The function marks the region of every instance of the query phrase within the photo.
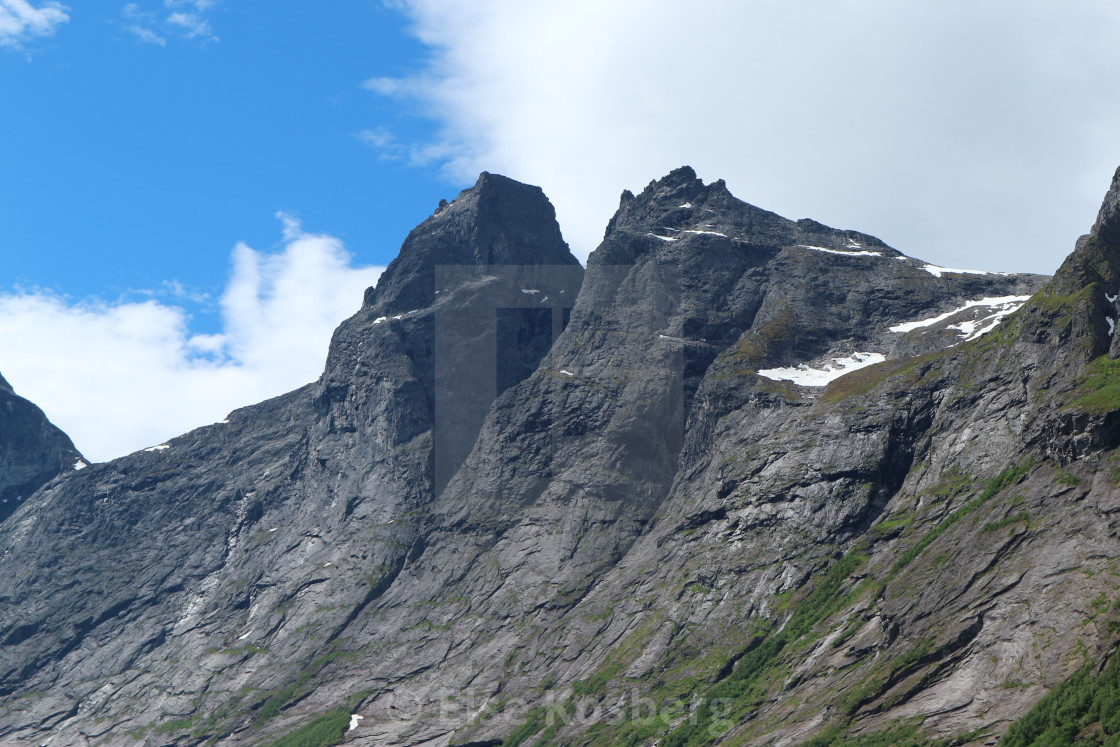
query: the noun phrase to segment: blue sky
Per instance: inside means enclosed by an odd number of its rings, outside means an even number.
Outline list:
[[[75,8],[51,38],[26,40],[23,49],[0,54],[0,93],[8,115],[1,117],[0,224],[4,226],[5,285],[51,288],[71,296],[134,297],[137,291],[165,291],[175,281],[189,294],[219,297],[226,281],[231,247],[239,240],[264,250],[280,241],[279,209],[300,217],[309,230],[326,230],[343,239],[358,264],[387,264],[405,234],[458,186],[434,170],[384,160],[358,139],[363,129],[398,125],[407,112],[359,86],[370,75],[399,76],[421,69],[425,49],[405,31],[406,16],[372,1],[334,0],[313,6],[264,0],[233,0],[199,11],[189,7],[166,8],[161,2],[136,3],[138,10],[126,13],[124,3]],[[166,22],[173,13],[193,13],[209,23],[210,34],[187,39],[190,30]],[[197,325],[209,332],[218,330],[214,305],[191,306]],[[150,30],[163,44],[143,40],[134,29]],[[406,124],[412,133],[425,122],[409,117]]]
[[[553,202],[565,237],[581,260],[595,247],[623,189],[636,190],[684,163],[709,182],[722,177],[738,197],[784,215],[872,233],[903,252],[948,267],[1052,273],[1093,219],[1120,156],[1120,6],[1113,0],[1009,0],[900,3],[895,0],[565,0],[336,0],[311,4],[264,0],[152,0],[88,4],[42,0],[0,0],[0,373],[39,406],[94,460],[108,459],[222,418],[230,409],[293,389],[318,377],[333,327],[359,307],[362,293],[394,255],[409,230],[486,170],[542,186]]]

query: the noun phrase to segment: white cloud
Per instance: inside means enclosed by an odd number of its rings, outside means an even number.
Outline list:
[[[330,335],[341,320],[355,312],[360,305],[364,289],[375,283],[383,268],[350,269],[350,259],[339,240],[329,236],[304,234],[297,220],[281,213],[287,245],[281,254],[265,255],[241,243],[234,249],[232,278],[221,300],[227,348],[234,359],[251,368],[270,371],[283,369],[291,361],[311,357],[314,362],[303,364],[315,375],[303,378],[308,381],[316,377],[321,369]],[[307,340],[315,340],[310,348]]]
[[[164,5],[167,8],[188,7],[193,8],[197,11],[202,12],[214,7],[217,3],[213,0],[165,0]]]
[[[382,77],[374,77],[362,82],[362,88],[386,96],[393,96],[405,94],[423,94],[425,87],[416,80]]]
[[[425,160],[421,147],[416,144],[403,142],[385,128],[376,128],[374,129],[365,129],[357,133],[356,136],[360,142],[377,152],[380,158],[385,161],[404,162],[417,166],[430,164],[431,160]]]
[[[165,14],[160,10],[134,3],[128,3],[122,7],[121,17],[126,22],[125,29],[143,42],[165,47],[169,38],[175,37],[189,41],[206,43],[221,41],[213,30],[207,12],[218,5],[214,0],[164,0],[162,7],[173,12]]]
[[[407,0],[396,4],[409,14],[415,33],[431,50],[430,66],[412,79],[372,77],[362,85],[379,96],[410,97],[443,127],[439,142],[412,144],[411,151],[442,159],[449,176],[467,184],[484,168],[541,185],[553,200],[566,236],[582,257],[596,244],[623,188],[637,189],[683,163],[692,164],[707,181],[723,177],[737,196],[793,218],[806,217],[872,232],[907,252],[941,264],[1052,271],[1091,221],[1120,157],[1120,99],[1110,95],[1120,68],[1120,6],[1110,0],[1058,5],[1044,0],[920,3],[873,0],[743,1],[573,0],[562,3],[526,3],[519,0]]]
[[[396,137],[383,128],[365,129],[358,133],[358,138],[365,144],[372,148],[379,150],[389,149],[395,147],[398,141]]]
[[[183,29],[183,34],[188,40],[200,39],[206,41],[219,41],[218,37],[213,34],[209,21],[196,14],[176,12],[169,15],[167,19],[168,23]]]
[[[230,410],[286,392],[316,379],[321,372],[329,340],[336,325],[359,308],[364,289],[375,282],[383,267],[354,267],[341,242],[333,237],[304,233],[296,220],[283,215],[285,245],[275,253],[262,253],[240,243],[233,251],[232,276],[220,302],[224,329],[218,334],[191,334],[189,314],[182,308],[152,300],[141,302],[74,302],[47,292],[23,292],[0,295],[0,369],[18,393],[39,405],[91,460],[104,460],[162,442],[189,429],[221,420]],[[167,288],[173,294],[181,287],[171,282]]]
[[[175,298],[187,300],[197,304],[202,304],[207,303],[210,299],[209,294],[188,289],[176,280],[166,281],[161,281],[161,292],[171,296]],[[149,291],[148,295],[156,295],[156,293]]]
[[[127,30],[138,38],[142,42],[154,44],[162,47],[166,47],[166,38],[160,35],[150,28],[134,25],[127,27]]]
[[[53,35],[59,25],[69,21],[68,8],[57,2],[41,2],[37,7],[24,0],[0,0],[0,46],[19,47],[25,42],[34,37],[45,37]]]

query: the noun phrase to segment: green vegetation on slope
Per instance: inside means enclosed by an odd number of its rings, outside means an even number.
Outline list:
[[[943,521],[926,534],[922,539],[908,550],[897,560],[892,568],[892,575],[910,563],[941,535],[957,522],[975,512],[979,507],[1027,474],[1036,462],[1032,456],[1015,467],[1004,471],[989,480],[980,496],[970,501],[952,513]]]
[[[342,743],[350,718],[349,710],[345,708],[339,708],[329,712],[274,742],[272,747],[327,747]]]
[[[667,747],[691,747],[708,743],[738,723],[764,696],[768,677],[784,652],[794,643],[810,635],[818,625],[848,605],[868,589],[882,584],[868,578],[847,594],[843,593],[844,585],[868,560],[868,547],[862,543],[827,570],[806,596],[796,603],[785,626],[745,654],[727,677],[714,685],[704,697],[696,716],[670,733],[663,743]],[[951,527],[976,511],[985,503],[1025,476],[1036,465],[1033,456],[989,479],[978,496],[951,513],[902,555],[889,572],[888,578],[897,574]],[[830,731],[830,738],[841,744],[852,717],[862,703],[877,696],[886,685],[917,663],[931,650],[932,641],[919,641],[910,651],[877,667],[864,684],[846,697],[841,707],[847,718]],[[966,493],[972,482],[967,476],[952,474],[941,488],[948,497]],[[926,740],[915,744],[950,744]],[[901,738],[893,731],[884,734],[894,735],[883,739]],[[913,740],[925,740],[914,731]]]
[[[1120,656],[1113,656],[1110,662],[1100,674],[1093,674],[1089,665],[1082,668],[1068,680],[1054,688],[1026,715],[1013,724],[1000,742],[1000,747],[1044,747],[1104,745],[1108,747],[1120,747]]]
[[[745,654],[727,677],[714,685],[703,698],[695,717],[677,728],[663,742],[664,747],[682,747],[706,743],[733,724],[732,716],[752,706],[761,694],[758,689],[762,676],[790,644],[809,632],[820,622],[838,611],[850,601],[852,595],[841,595],[841,590],[847,579],[867,562],[866,547],[861,545],[847,554],[828,569],[813,588],[794,608],[786,625],[779,631]]]
[[[922,734],[917,725],[913,724],[895,725],[888,729],[871,733],[851,736],[841,736],[838,730],[830,730],[804,743],[801,747],[951,747],[965,743],[973,735],[968,735],[955,739],[945,739],[931,738]]]
[[[333,651],[314,660],[301,671],[295,681],[282,688],[271,693],[261,706],[255,718],[259,722],[264,722],[276,716],[287,704],[310,691],[312,679],[326,666],[337,659],[354,657],[353,653],[338,651]]]
[[[1074,406],[1091,413],[1102,414],[1120,409],[1120,360],[1110,360],[1106,354],[1091,361],[1088,366],[1089,374],[1075,392],[1076,399],[1072,402]]]
[[[791,657],[813,646],[827,631],[823,624],[866,594],[884,594],[884,588],[940,536],[1024,477],[1036,465],[1032,457],[988,480],[978,494],[940,520],[921,537],[909,537],[910,548],[881,578],[858,578],[869,559],[869,545],[861,543],[826,570],[815,576],[805,590],[780,603],[775,616],[787,615],[783,628],[764,637],[758,637],[740,656],[730,658],[722,668],[724,678],[708,685],[693,676],[679,681],[663,676],[648,695],[655,704],[666,700],[692,701],[692,694],[703,694],[696,711],[665,736],[661,744],[673,747],[695,747],[711,743],[748,720],[777,684],[787,677]],[[899,724],[883,732],[865,735],[848,735],[860,708],[924,665],[937,648],[934,641],[921,638],[900,655],[882,660],[835,705],[840,719],[819,737],[832,741],[810,743],[871,747],[892,744],[932,747],[945,747],[961,742],[924,736],[917,725]],[[612,724],[595,723],[585,732],[586,744],[646,745],[665,733],[671,721],[665,717],[647,718]],[[631,651],[634,640],[647,640],[648,630],[623,643],[593,676],[574,685],[573,696],[601,696],[629,665],[640,648]],[[544,708],[533,711],[503,743],[505,747],[554,744],[562,724],[549,718]],[[977,488],[974,477],[949,470],[931,491],[935,504],[965,496]],[[871,532],[870,538],[892,536],[915,521],[914,515],[896,517],[890,531]],[[999,528],[1030,519],[1021,512],[994,524]],[[849,622],[837,640],[848,639],[860,629]],[[984,525],[974,531],[994,531],[997,527]]]
[[[802,325],[794,312],[784,308],[776,318],[759,324],[742,336],[738,344],[738,348],[733,354],[735,360],[750,369],[759,369],[780,355],[783,345],[788,345]]]
[[[946,350],[909,358],[890,360],[849,373],[828,384],[824,391],[823,400],[832,403],[839,403],[853,396],[865,394],[890,378],[898,378],[899,384],[907,389],[912,388],[929,376],[937,374],[940,370],[937,360],[946,356]]]
[[[502,743],[502,747],[517,747],[537,734],[545,727],[547,711],[541,707],[530,711],[526,718]]]

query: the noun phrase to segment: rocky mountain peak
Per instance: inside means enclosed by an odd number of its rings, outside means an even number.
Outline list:
[[[336,330],[315,398],[326,438],[340,437],[339,452],[349,451],[348,432],[377,432],[380,439],[394,447],[419,439],[427,444],[409,452],[410,466],[399,471],[417,479],[400,491],[423,503],[439,492],[469,451],[494,398],[532,373],[561,331],[582,284],[583,269],[562,238],[553,207],[541,189],[483,171],[475,185],[450,202],[442,201],[434,214],[409,233],[397,257],[366,296],[363,308]]]
[[[708,189],[692,167],[686,165],[673,170],[665,176],[659,179],[651,180],[637,197],[627,189],[623,192],[618,213],[621,214],[636,208],[648,207],[654,205],[663,210],[672,210],[679,209],[681,204],[689,203],[701,197]]]
[[[577,265],[562,237],[552,205],[539,187],[527,185],[500,175],[483,172],[473,187],[462,191],[453,202],[442,201],[434,213],[411,232],[403,244],[399,255],[386,269],[375,288],[367,290],[363,305],[381,314],[392,315],[428,307],[435,301],[437,266],[458,266]]]
[[[690,193],[694,194],[703,189],[704,185],[702,181],[691,166],[685,165],[673,170],[668,174],[660,179],[651,180],[642,194],[643,198],[662,197],[675,194]]]
[[[810,219],[793,221],[744,201],[733,195],[722,178],[706,185],[691,167],[683,166],[650,183],[636,196],[628,191],[623,192],[618,209],[607,226],[603,243],[589,259],[590,264],[630,264],[639,257],[659,252],[672,242],[703,243],[694,248],[709,250],[708,240],[717,237],[752,245],[774,247],[806,245],[844,252],[857,248],[874,250],[881,256],[902,256],[874,237],[851,231],[838,231]]]
[[[1103,201],[1096,221],[1091,232],[1098,236],[1104,241],[1111,243],[1120,243],[1120,168],[1118,168],[1113,177],[1110,188]]]
[[[1061,295],[1074,293],[1093,283],[1100,283],[1104,292],[1113,297],[1120,284],[1120,168],[1113,177],[1110,188],[1103,199],[1097,218],[1089,234],[1081,236],[1077,241],[1075,251],[1069,255],[1057,272],[1050,287],[1051,292]]]

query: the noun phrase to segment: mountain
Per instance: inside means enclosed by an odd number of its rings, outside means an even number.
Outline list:
[[[87,463],[67,436],[50,422],[38,407],[16,394],[10,384],[0,375],[0,522],[5,519],[40,487],[59,474],[70,470],[83,468]]]
[[[1113,733],[1106,708],[1052,724],[1055,699],[1105,690],[1120,623],[1116,529],[1120,402],[1114,328],[1120,305],[1120,171],[1094,224],[1053,278],[953,270],[912,259],[867,234],[787,219],[740,201],[720,181],[706,185],[686,166],[632,194],[626,191],[584,273],[565,245],[543,192],[489,173],[414,229],[357,314],[338,327],[319,381],[146,451],[66,474],[37,490],[0,530],[0,741],[57,745],[162,744],[803,744],[993,743],[1047,729],[1082,730],[1086,739]]]
[[[360,311],[336,330],[322,379],[289,394],[231,413],[227,420],[106,464],[96,464],[46,486],[3,525],[0,564],[14,570],[0,592],[0,694],[6,705],[1,740],[37,739],[49,733],[58,744],[116,743],[146,731],[148,719],[180,721],[184,732],[225,728],[226,716],[241,725],[250,714],[240,702],[247,698],[266,715],[285,702],[268,699],[334,657],[354,620],[388,588],[409,557],[422,551],[421,523],[441,470],[453,471],[501,385],[508,387],[533,371],[551,343],[579,291],[583,270],[564,244],[551,207],[540,189],[484,173],[477,184],[415,229]],[[440,287],[423,294],[409,280],[408,263],[419,259],[439,274]],[[201,717],[196,704],[210,693],[221,714]],[[265,638],[277,653],[275,665],[257,667]],[[93,697],[115,715],[85,719]],[[259,714],[249,722],[291,723],[291,715],[272,721]]]

